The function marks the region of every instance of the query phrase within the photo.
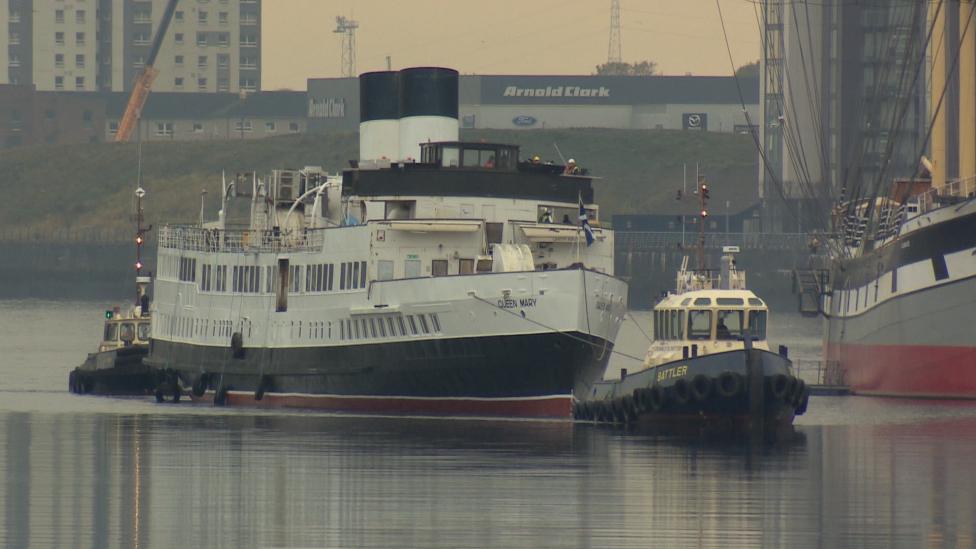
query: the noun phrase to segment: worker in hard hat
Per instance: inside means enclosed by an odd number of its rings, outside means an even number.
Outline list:
[[[539,164],[541,163],[541,159],[539,155],[535,155],[531,157],[531,163],[534,164]]]
[[[564,170],[564,174],[573,175],[578,175],[581,173],[581,169],[577,165],[575,159],[571,158],[567,162]]]

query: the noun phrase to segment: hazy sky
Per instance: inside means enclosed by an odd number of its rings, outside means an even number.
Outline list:
[[[434,65],[455,68],[463,74],[588,74],[607,59],[610,23],[610,0],[263,0],[263,88],[269,90],[284,88],[305,89],[307,77],[340,77],[340,35],[334,33],[336,16],[341,15],[358,20],[356,72],[386,69],[386,56],[391,56],[393,69],[409,66]],[[715,0],[620,0],[623,61],[653,60],[663,74],[731,75],[731,71]],[[720,0],[736,66],[759,59],[759,37],[754,0]]]

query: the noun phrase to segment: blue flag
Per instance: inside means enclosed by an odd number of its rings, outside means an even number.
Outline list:
[[[579,217],[580,223],[586,238],[587,246],[591,246],[594,241],[594,237],[592,229],[589,225],[585,208],[580,194],[579,201]]]

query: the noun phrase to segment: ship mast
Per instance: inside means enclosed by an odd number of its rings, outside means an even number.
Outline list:
[[[702,271],[706,269],[704,248],[705,242],[705,224],[709,214],[707,208],[707,202],[709,198],[709,188],[704,175],[699,174],[697,184],[697,192],[700,204],[700,213],[699,234],[697,250],[697,263],[698,269]]]

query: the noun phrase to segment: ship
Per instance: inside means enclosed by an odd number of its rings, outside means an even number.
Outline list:
[[[517,145],[458,140],[458,72],[441,67],[405,68],[360,75],[360,156],[338,175],[316,167],[273,170],[269,175],[239,174],[223,182],[218,220],[192,225],[167,225],[158,229],[158,257],[152,306],[152,334],[146,363],[176,381],[162,388],[221,405],[292,407],[359,413],[570,418],[574,401],[587,394],[604,373],[626,308],[627,285],[613,274],[613,231],[602,225],[590,175],[568,163],[521,159]]]
[[[705,269],[689,270],[687,255],[676,277],[676,289],[659,300],[653,311],[653,337],[642,364],[635,371],[621,370],[619,379],[609,379],[595,384],[587,398],[574,406],[574,416],[577,420],[642,425],[656,428],[707,427],[730,428],[739,432],[768,429],[772,432],[791,426],[795,416],[806,413],[810,391],[803,380],[795,375],[785,345],[772,352],[766,335],[769,312],[766,303],[746,287],[746,273],[736,267],[734,256],[738,247],[725,246],[720,271]]]
[[[96,352],[89,353],[83,363],[69,372],[68,387],[70,392],[78,394],[121,395],[144,395],[156,393],[157,400],[162,400],[164,396],[176,398],[171,390],[165,395],[161,393],[162,382],[166,381],[165,375],[143,363],[143,358],[148,355],[151,330],[151,320],[149,292],[153,277],[143,274],[142,250],[146,235],[152,229],[143,225],[144,211],[142,202],[147,192],[139,185],[134,193],[136,226],[135,245],[135,301],[127,306],[115,306],[104,313],[102,336]]]

